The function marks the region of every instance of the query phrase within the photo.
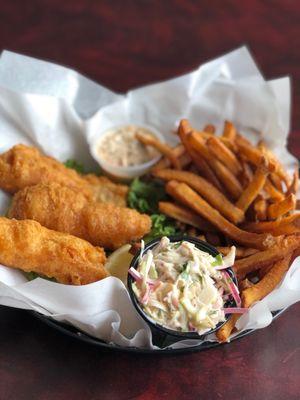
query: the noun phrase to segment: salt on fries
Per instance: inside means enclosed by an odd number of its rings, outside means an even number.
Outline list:
[[[264,142],[260,142],[255,146],[239,133],[230,121],[225,121],[223,131],[220,136],[216,136],[216,128],[210,124],[199,130],[193,128],[186,118],[179,123],[178,134],[181,143],[170,150],[180,165],[181,171],[167,154],[162,152],[165,156],[152,170],[153,176],[166,182],[166,191],[176,203],[170,201],[159,203],[160,211],[172,218],[191,227],[188,231],[200,239],[216,245],[219,252],[224,255],[228,254],[232,244],[237,245],[234,269],[237,275],[244,307],[250,307],[253,303],[262,299],[279,284],[294,258],[300,254],[300,214],[294,210],[300,209],[300,203],[296,201],[299,178],[297,165],[292,180],[275,156],[267,147]],[[235,313],[217,332],[217,337],[220,342],[227,341],[240,315]],[[187,161],[183,162],[184,157]]]

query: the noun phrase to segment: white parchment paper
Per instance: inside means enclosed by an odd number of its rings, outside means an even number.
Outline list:
[[[178,139],[172,134],[181,118],[188,118],[194,126],[200,128],[207,123],[213,123],[221,130],[225,119],[233,121],[241,132],[251,140],[263,138],[278,155],[287,168],[291,168],[296,160],[285,150],[290,120],[290,82],[288,77],[266,82],[247,49],[243,47],[207,63],[190,73],[174,79],[133,90],[124,95],[119,95],[67,68],[6,51],[2,53],[0,60],[0,152],[4,151],[18,143],[33,145],[62,161],[68,158],[75,158],[91,169],[96,165],[90,154],[89,148],[106,129],[126,123],[132,123],[152,126],[161,131],[171,144]],[[138,315],[132,305],[126,288],[121,281],[113,277],[81,287],[69,286],[50,282],[39,278],[29,283],[20,271],[0,266],[0,304],[37,311],[60,321],[64,321],[93,336],[121,346],[133,346],[145,348],[154,348],[149,327]],[[239,319],[238,325],[241,330],[263,328],[272,322],[271,312],[291,305],[300,300],[300,257],[294,261],[280,286],[262,301],[253,306],[249,313]],[[5,214],[11,197],[0,190],[0,212]],[[198,345],[199,341],[182,341],[172,346],[177,348]],[[208,340],[215,340],[212,335]]]

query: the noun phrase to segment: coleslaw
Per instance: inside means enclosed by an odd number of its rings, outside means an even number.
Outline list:
[[[216,327],[220,322],[225,321],[226,308],[224,306],[228,300],[234,299],[240,311],[241,307],[238,290],[228,273],[223,270],[233,265],[235,256],[235,247],[233,246],[229,254],[224,258],[219,254],[215,257],[206,252],[201,250],[194,244],[188,241],[172,242],[166,237],[162,237],[159,243],[151,249],[145,252],[141,251],[137,268],[130,268],[129,272],[135,280],[132,286],[135,295],[148,317],[160,325],[170,329],[182,332],[196,332],[201,335]]]

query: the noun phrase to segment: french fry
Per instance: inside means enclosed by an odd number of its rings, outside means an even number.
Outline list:
[[[249,164],[246,161],[241,159],[240,162],[240,163],[242,167],[242,171],[240,175],[240,176],[243,188],[244,187],[248,186],[251,181],[253,177],[253,173],[251,168]]]
[[[269,219],[276,219],[286,214],[290,211],[294,210],[296,206],[296,198],[294,194],[290,194],[283,200],[279,202],[269,205],[269,206],[267,210],[267,214]]]
[[[227,121],[225,121],[224,125],[223,132],[222,136],[231,140],[235,140],[237,132],[236,131],[235,127],[231,122]]]
[[[240,183],[231,171],[224,165],[219,161],[214,158],[207,147],[206,148],[205,142],[202,137],[193,132],[188,136],[188,139],[190,144],[199,154],[202,157],[206,160],[213,169],[218,178],[224,186],[233,199],[237,199],[241,194],[243,189]]]
[[[261,160],[261,159],[264,155],[260,150],[251,145],[247,145],[246,143],[239,141],[238,144],[239,151],[243,157],[253,165],[256,166],[260,164]],[[279,164],[277,164],[273,158],[268,157],[268,161],[269,171],[272,173],[277,172],[279,168]]]
[[[210,151],[216,158],[217,159],[230,169],[233,173],[233,174],[237,176],[242,170],[242,168],[237,158],[233,152],[227,147],[222,142],[218,137],[213,136],[207,140],[207,145]]]
[[[145,134],[136,133],[136,138],[142,143],[147,146],[147,145],[153,147],[170,160],[171,163],[174,167],[179,170],[182,168],[178,159],[174,154],[173,150],[170,146],[165,143],[161,142],[160,140],[155,137],[151,135]]]
[[[171,164],[169,159],[164,156],[152,167],[152,170],[157,170],[170,167]],[[186,154],[186,151],[184,146],[182,144],[178,144],[177,146],[172,149],[173,153],[175,157],[181,159],[182,156],[183,158]],[[185,167],[188,163],[186,165],[180,160],[180,163],[182,167]]]
[[[208,133],[215,134],[215,126],[211,124],[207,124],[203,129],[203,131]]]
[[[280,201],[284,200],[285,197],[283,193],[277,189],[275,187],[269,179],[267,179],[265,183],[264,189],[266,192],[270,197],[272,199],[276,201]]]
[[[227,342],[230,335],[235,327],[235,325],[237,321],[240,317],[240,314],[235,314],[231,315],[224,325],[220,328],[218,330],[216,333],[216,336],[219,342],[222,343]]]
[[[158,178],[162,179],[166,181],[175,180],[188,184],[190,186],[199,193],[215,208],[223,215],[232,222],[236,224],[241,223],[244,219],[244,214],[241,210],[236,207],[216,188],[203,178],[194,174],[190,172],[182,171],[175,171],[170,169],[166,169],[155,172],[153,175]]]
[[[259,269],[257,272],[258,279],[259,281],[270,271],[274,264],[274,262],[271,263],[266,265]]]
[[[277,174],[273,173],[271,173],[269,177],[270,177],[270,180],[274,186],[278,191],[282,193],[283,191],[282,182],[280,178]]]
[[[171,218],[175,219],[181,222],[199,229],[200,231],[211,232],[216,232],[215,227],[202,217],[186,208],[170,202],[159,202],[159,211],[164,214],[165,214]]]
[[[198,239],[203,241],[206,242],[206,239],[204,235],[202,234],[198,236]]]
[[[296,202],[296,210],[300,210],[300,201],[299,198]]]
[[[285,235],[285,236],[289,235],[296,234],[300,233],[300,227],[293,224],[286,224],[286,225],[274,229],[269,231],[269,233],[276,237],[277,236]]]
[[[274,165],[274,171],[276,175],[278,175],[279,178],[284,181],[287,187],[289,187],[290,183],[290,179],[287,173],[284,169],[282,165],[278,160],[274,153],[269,149],[265,145],[264,141],[260,141],[258,145],[259,148],[262,153],[263,154],[267,157],[270,163]]]
[[[245,278],[245,279],[239,282],[238,286],[240,291],[242,291],[246,289],[254,286],[254,285],[249,279]]]
[[[246,188],[236,203],[236,206],[246,213],[246,211],[255,199],[260,192],[264,186],[269,172],[268,169],[268,163],[266,158],[262,157],[261,161],[256,170],[252,180]]]
[[[284,273],[288,269],[290,258],[278,261],[274,266],[265,276],[262,281],[248,288],[242,290],[241,296],[244,308],[250,307],[254,302],[259,300],[263,298],[275,288],[280,281]],[[240,316],[239,314],[234,314],[218,331],[216,335],[220,342],[226,342],[234,328],[236,323]],[[264,280],[264,284],[260,283]],[[279,280],[278,283],[275,282]]]
[[[267,202],[265,198],[261,195],[259,194],[255,200],[254,202],[254,206],[253,206],[255,214],[255,218],[259,221],[265,221],[267,218]]]
[[[188,206],[210,222],[220,230],[224,234],[232,238],[238,243],[251,247],[260,249],[264,249],[273,245],[277,241],[271,235],[265,234],[256,234],[243,231],[231,223],[220,214],[217,210],[212,207],[193,190],[189,186],[184,183],[179,183],[175,181],[169,181],[166,186],[166,192],[177,200]]]
[[[260,250],[257,249],[251,248],[248,248],[236,247],[236,259],[244,258],[256,253]],[[227,246],[229,247],[217,247],[217,249],[222,255],[226,255],[230,252],[231,248],[231,247]]]
[[[264,232],[270,232],[278,228],[281,228],[287,225],[293,225],[296,227],[300,228],[300,213],[295,213],[291,215],[274,221],[254,222],[249,222],[242,224],[242,228],[248,231],[259,233]]]
[[[284,258],[288,254],[293,251],[300,246],[300,237],[297,235],[293,235],[287,237],[278,245],[272,247],[264,251],[258,252],[250,256],[236,261],[233,268],[237,275],[240,280],[244,278],[247,274],[253,271],[257,270],[278,260]]]
[[[222,192],[222,188],[220,183],[213,171],[209,165],[205,160],[198,156],[198,155],[189,143],[188,137],[192,131],[192,128],[187,120],[181,120],[179,125],[178,132],[180,138],[183,145],[197,167],[201,175],[206,178],[210,182],[217,188]]]
[[[293,175],[293,179],[290,186],[289,187],[286,193],[286,195],[294,194],[295,195],[297,194],[299,185],[299,167],[298,164]]]
[[[290,252],[282,259],[277,261],[261,280],[256,284],[252,287],[244,290],[241,295],[243,307],[249,308],[253,303],[262,299],[272,291],[279,284],[288,268],[289,268],[290,262],[292,256],[292,252]]]
[[[291,252],[286,258],[278,261],[273,265],[271,264],[270,270],[266,272],[265,276],[263,277],[261,281],[254,285],[246,279],[241,282],[240,286],[242,302],[243,307],[248,308],[255,302],[260,300],[272,291],[280,282],[284,274],[288,269],[291,257]],[[219,342],[224,342],[228,341],[228,339],[234,328],[238,319],[240,318],[240,314],[233,314],[227,322],[217,331],[216,336]]]

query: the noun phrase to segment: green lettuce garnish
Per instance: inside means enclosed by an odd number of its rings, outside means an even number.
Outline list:
[[[83,174],[85,173],[85,170],[83,164],[80,163],[74,159],[67,159],[64,163],[64,165],[68,168],[76,170],[78,173]]]
[[[164,184],[159,181],[154,181],[146,182],[137,178],[132,181],[127,199],[129,207],[135,209],[140,212],[149,214],[152,221],[152,228],[149,234],[144,237],[145,242],[148,242],[154,239],[164,236],[171,236],[180,233],[180,231],[175,221],[163,214],[159,213],[158,205],[159,201],[163,201],[168,199],[168,196],[165,191]]]
[[[131,183],[127,199],[129,207],[137,210],[143,213],[154,214],[158,213],[158,202],[162,201],[167,199],[167,195],[165,191],[163,183],[157,181],[145,182],[136,177]]]
[[[152,224],[152,228],[149,234],[144,237],[144,240],[146,243],[154,239],[164,236],[172,236],[180,233],[180,230],[176,227],[176,222],[167,217],[166,215],[162,214],[152,214],[151,216]]]

